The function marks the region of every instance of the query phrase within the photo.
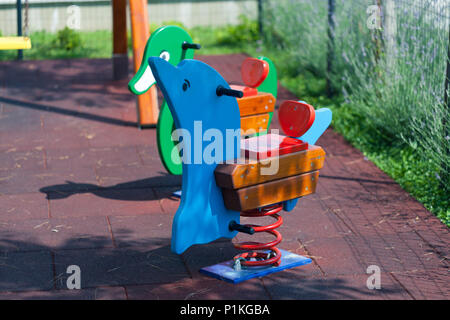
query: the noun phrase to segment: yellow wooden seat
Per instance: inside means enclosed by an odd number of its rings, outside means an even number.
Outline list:
[[[31,49],[31,39],[28,37],[0,37],[0,50],[14,50],[27,49]]]

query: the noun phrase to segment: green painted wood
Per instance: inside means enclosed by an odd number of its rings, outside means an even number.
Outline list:
[[[277,73],[275,65],[269,58],[262,56],[261,56],[257,58],[266,61],[269,65],[269,73],[263,83],[257,88],[259,92],[264,92],[271,93],[277,100],[278,84],[277,77]],[[267,128],[269,130],[271,122],[273,116],[273,112],[269,112],[269,119]]]
[[[174,152],[175,145],[171,138],[172,133],[175,129],[175,126],[173,118],[165,100],[162,106],[160,112],[157,125],[157,141],[158,149],[162,163],[168,172],[174,175],[182,175],[182,166],[181,159],[178,152]]]
[[[186,31],[177,26],[165,26],[158,29],[153,33],[147,42],[144,54],[139,70],[129,83],[128,87],[131,92],[137,95],[142,94],[149,90],[156,82],[148,63],[149,58],[155,56],[162,58],[175,66],[185,59],[193,59],[195,49],[182,49],[183,42],[192,43],[192,39]],[[181,159],[177,152],[172,152],[176,146],[171,136],[174,129],[174,121],[166,102],[163,100],[157,125],[157,142],[159,154],[162,162],[167,171],[171,174],[176,175],[181,175],[182,171]]]

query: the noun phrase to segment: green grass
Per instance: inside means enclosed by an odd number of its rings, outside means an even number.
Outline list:
[[[24,59],[29,60],[54,59],[58,59],[79,58],[83,57],[92,58],[110,58],[112,54],[112,35],[110,31],[78,32],[77,33],[80,39],[80,44],[72,49],[68,49],[59,43],[57,34],[41,31],[39,32],[33,32],[30,36],[32,43],[32,48],[28,50],[24,50]],[[17,50],[10,50],[6,51],[0,51],[0,60],[14,60],[17,56]]]

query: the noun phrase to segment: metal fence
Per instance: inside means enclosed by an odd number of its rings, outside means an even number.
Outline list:
[[[25,9],[25,1],[29,3],[28,14],[30,32],[39,31],[55,32],[67,26],[75,27],[81,31],[112,30],[112,14],[111,1],[85,0],[74,0],[70,1],[64,0],[21,0]],[[177,21],[189,28],[196,26],[216,26],[237,23],[239,15],[243,14],[255,19],[257,14],[257,0],[149,0],[149,19],[151,23],[158,25],[168,21]],[[16,0],[0,0],[0,30],[3,35],[15,35],[17,31],[16,26]]]

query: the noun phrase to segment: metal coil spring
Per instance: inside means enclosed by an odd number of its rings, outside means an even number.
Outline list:
[[[274,265],[280,265],[281,253],[276,247],[282,240],[281,234],[277,231],[275,229],[281,226],[283,222],[282,217],[278,214],[283,208],[281,203],[252,210],[241,212],[241,216],[246,217],[258,217],[269,216],[277,220],[275,223],[269,225],[263,226],[248,224],[245,226],[253,229],[255,233],[260,232],[265,232],[275,236],[275,240],[266,243],[254,242],[248,241],[250,242],[235,243],[234,248],[241,250],[248,250],[251,252],[245,252],[234,257],[235,266],[235,269],[240,269],[240,266],[250,267]]]

